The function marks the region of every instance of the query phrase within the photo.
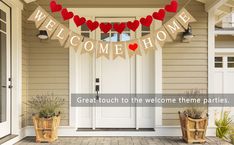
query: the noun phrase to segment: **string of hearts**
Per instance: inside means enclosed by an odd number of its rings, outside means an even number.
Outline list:
[[[35,22],[35,26],[40,30],[46,31],[50,39],[54,40],[58,40],[63,47],[68,48],[74,48],[76,52],[78,50],[81,54],[85,53],[94,54],[98,58],[103,56],[109,59],[116,59],[118,56],[125,59],[128,55],[130,59],[133,56],[140,55],[141,57],[143,53],[147,53],[151,50],[155,50],[159,46],[163,47],[164,44],[173,40],[176,40],[178,33],[184,32],[188,29],[189,23],[196,21],[190,13],[184,8],[183,8],[173,17],[159,28],[153,31],[149,34],[142,36],[142,37],[127,41],[111,42],[110,41],[96,40],[91,38],[85,37],[80,34],[74,32],[59,22],[43,9],[42,7],[38,6],[37,8],[27,20]]]
[[[138,28],[140,24],[140,22],[143,26],[150,27],[153,21],[153,19],[161,21],[165,20],[166,12],[176,13],[178,8],[178,3],[176,0],[172,0],[170,4],[166,5],[163,9],[161,9],[157,12],[155,12],[151,15],[149,15],[145,17],[140,18],[140,20],[129,21],[126,23],[114,23],[113,25],[110,23],[101,23],[97,21],[88,20],[87,21],[85,17],[82,17],[78,15],[74,15],[73,12],[70,12],[66,9],[68,8],[63,8],[62,4],[58,4],[55,0],[52,0],[50,3],[50,8],[52,13],[59,12],[61,12],[64,22],[73,18],[73,20],[77,27],[82,26],[80,25],[86,24],[90,31],[94,31],[95,30],[99,27],[102,32],[107,33],[113,28],[120,34],[123,32],[126,27],[135,32]]]

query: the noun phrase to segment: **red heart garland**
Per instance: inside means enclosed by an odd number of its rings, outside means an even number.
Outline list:
[[[86,21],[87,20],[83,17],[80,18],[78,15],[75,15],[73,19],[77,27],[78,27],[85,23]]]
[[[158,12],[154,12],[153,14],[153,18],[158,20],[163,21],[165,17],[165,13],[166,13],[164,9],[160,9]]]
[[[116,31],[120,34],[123,32],[126,26],[126,24],[124,23],[119,23],[121,24],[115,23],[114,26],[113,26]]]
[[[86,22],[87,27],[92,31],[96,29],[98,29],[96,28],[100,25],[99,24],[97,21],[91,22],[93,21],[89,20]]]
[[[50,8],[52,12],[57,12],[62,10],[62,5],[56,3],[56,1],[51,1],[50,4]]]
[[[101,31],[104,31],[102,32],[107,33],[111,30],[112,26],[110,23],[106,23],[105,25],[105,23],[101,23],[100,26]]]
[[[63,17],[64,21],[71,19],[74,15],[73,12],[68,12],[66,8],[64,8],[61,13]]]
[[[127,27],[133,31],[137,31],[135,30],[139,27],[139,23],[140,24],[138,20],[133,21],[135,22],[128,21],[130,22],[127,22]]]
[[[136,43],[132,44],[128,44],[130,45],[128,46],[130,50],[135,51],[136,51],[137,47],[138,49],[138,44]]]
[[[177,12],[178,4],[178,2],[174,0],[173,1],[172,0],[170,4],[165,6],[165,10],[169,12],[173,12],[173,13]]]
[[[140,20],[141,24],[147,27],[149,27],[151,24],[153,20],[152,16],[149,15],[145,18],[141,18]]]

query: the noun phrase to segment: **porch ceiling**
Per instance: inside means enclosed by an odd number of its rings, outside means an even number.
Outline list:
[[[197,0],[203,3],[205,3],[206,7],[206,11],[207,10],[211,8],[215,8],[215,14],[216,20],[216,24],[222,21],[223,18],[229,14],[233,12],[234,12],[234,0]]]
[[[59,4],[60,3],[61,3],[67,7],[153,7],[162,5],[162,6],[171,1],[169,0],[160,0],[162,1],[156,0],[57,0]],[[48,5],[49,1],[50,0],[23,0],[27,3],[29,3],[33,1],[36,1],[43,5],[43,4]],[[181,2],[188,0],[177,0]]]

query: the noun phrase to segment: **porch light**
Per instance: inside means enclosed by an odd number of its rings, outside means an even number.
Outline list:
[[[37,37],[42,40],[44,40],[48,39],[48,36],[47,31],[43,30],[40,30],[38,35],[37,33]]]
[[[182,42],[186,42],[187,43],[191,41],[191,40],[194,36],[192,33],[192,27],[189,25],[188,29],[183,33]]]

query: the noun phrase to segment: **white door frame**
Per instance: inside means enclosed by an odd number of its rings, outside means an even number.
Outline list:
[[[11,68],[12,74],[12,85],[13,85],[11,97],[11,134],[12,134],[21,135],[17,137],[20,139],[23,134],[21,132],[21,128],[22,114],[21,109],[22,111],[22,103],[21,99],[22,93],[22,17],[23,3],[18,0],[3,0],[11,9],[11,34],[15,34],[11,36],[11,43],[12,51],[11,55],[12,69]]]
[[[95,13],[95,17],[108,17],[106,16],[115,17],[124,16],[128,17],[145,16],[149,14],[152,14],[153,12],[158,10],[160,8],[78,8],[80,9],[73,8],[69,8],[69,11],[73,11],[75,15],[76,14],[77,14],[81,16],[89,17],[93,18]],[[76,51],[72,48],[70,48],[69,55],[69,65],[70,75],[69,73],[70,79],[70,85],[69,91],[70,99],[71,101],[71,93],[75,93],[79,92],[78,87],[76,82],[77,78],[77,74],[76,70],[77,64],[82,62],[76,62],[77,58]],[[158,93],[162,93],[162,51],[161,47],[157,46],[158,48],[155,52],[155,74],[156,72],[155,79],[155,93],[160,94]],[[69,111],[69,126],[72,127],[76,127],[77,125],[77,120],[76,116],[77,112],[76,108],[70,106]],[[155,107],[155,129],[158,127],[162,126],[162,107]],[[141,78],[142,70],[141,58],[137,56],[137,67],[140,72],[138,77]],[[137,93],[142,93],[142,89],[141,80],[140,78],[137,82]],[[161,22],[155,21],[153,22],[157,22],[157,26],[161,26]],[[70,26],[72,22],[73,23],[74,22],[70,21]],[[90,36],[91,38],[95,36]]]
[[[10,132],[11,124],[10,118],[11,112],[11,102],[10,104],[11,98],[10,100],[11,94],[11,89],[8,88],[8,86],[12,83],[7,79],[11,78],[11,41],[11,32],[10,28],[11,22],[10,13],[10,7],[8,7],[8,5],[0,1],[1,6],[1,10],[6,13],[6,22],[4,21],[1,22],[6,24],[6,32],[0,30],[1,32],[2,33],[6,35],[6,42],[5,55],[6,53],[5,59],[3,62],[5,63],[6,67],[4,74],[5,78],[2,78],[5,80],[6,84],[1,84],[5,86],[6,94],[1,94],[3,95],[7,95],[5,96],[6,102],[4,108],[6,112],[5,117],[6,120],[5,121],[0,123],[0,128],[2,128],[0,131],[0,138],[5,136],[9,135],[11,131]],[[1,90],[3,86],[0,86]],[[2,57],[1,58],[2,60]]]

